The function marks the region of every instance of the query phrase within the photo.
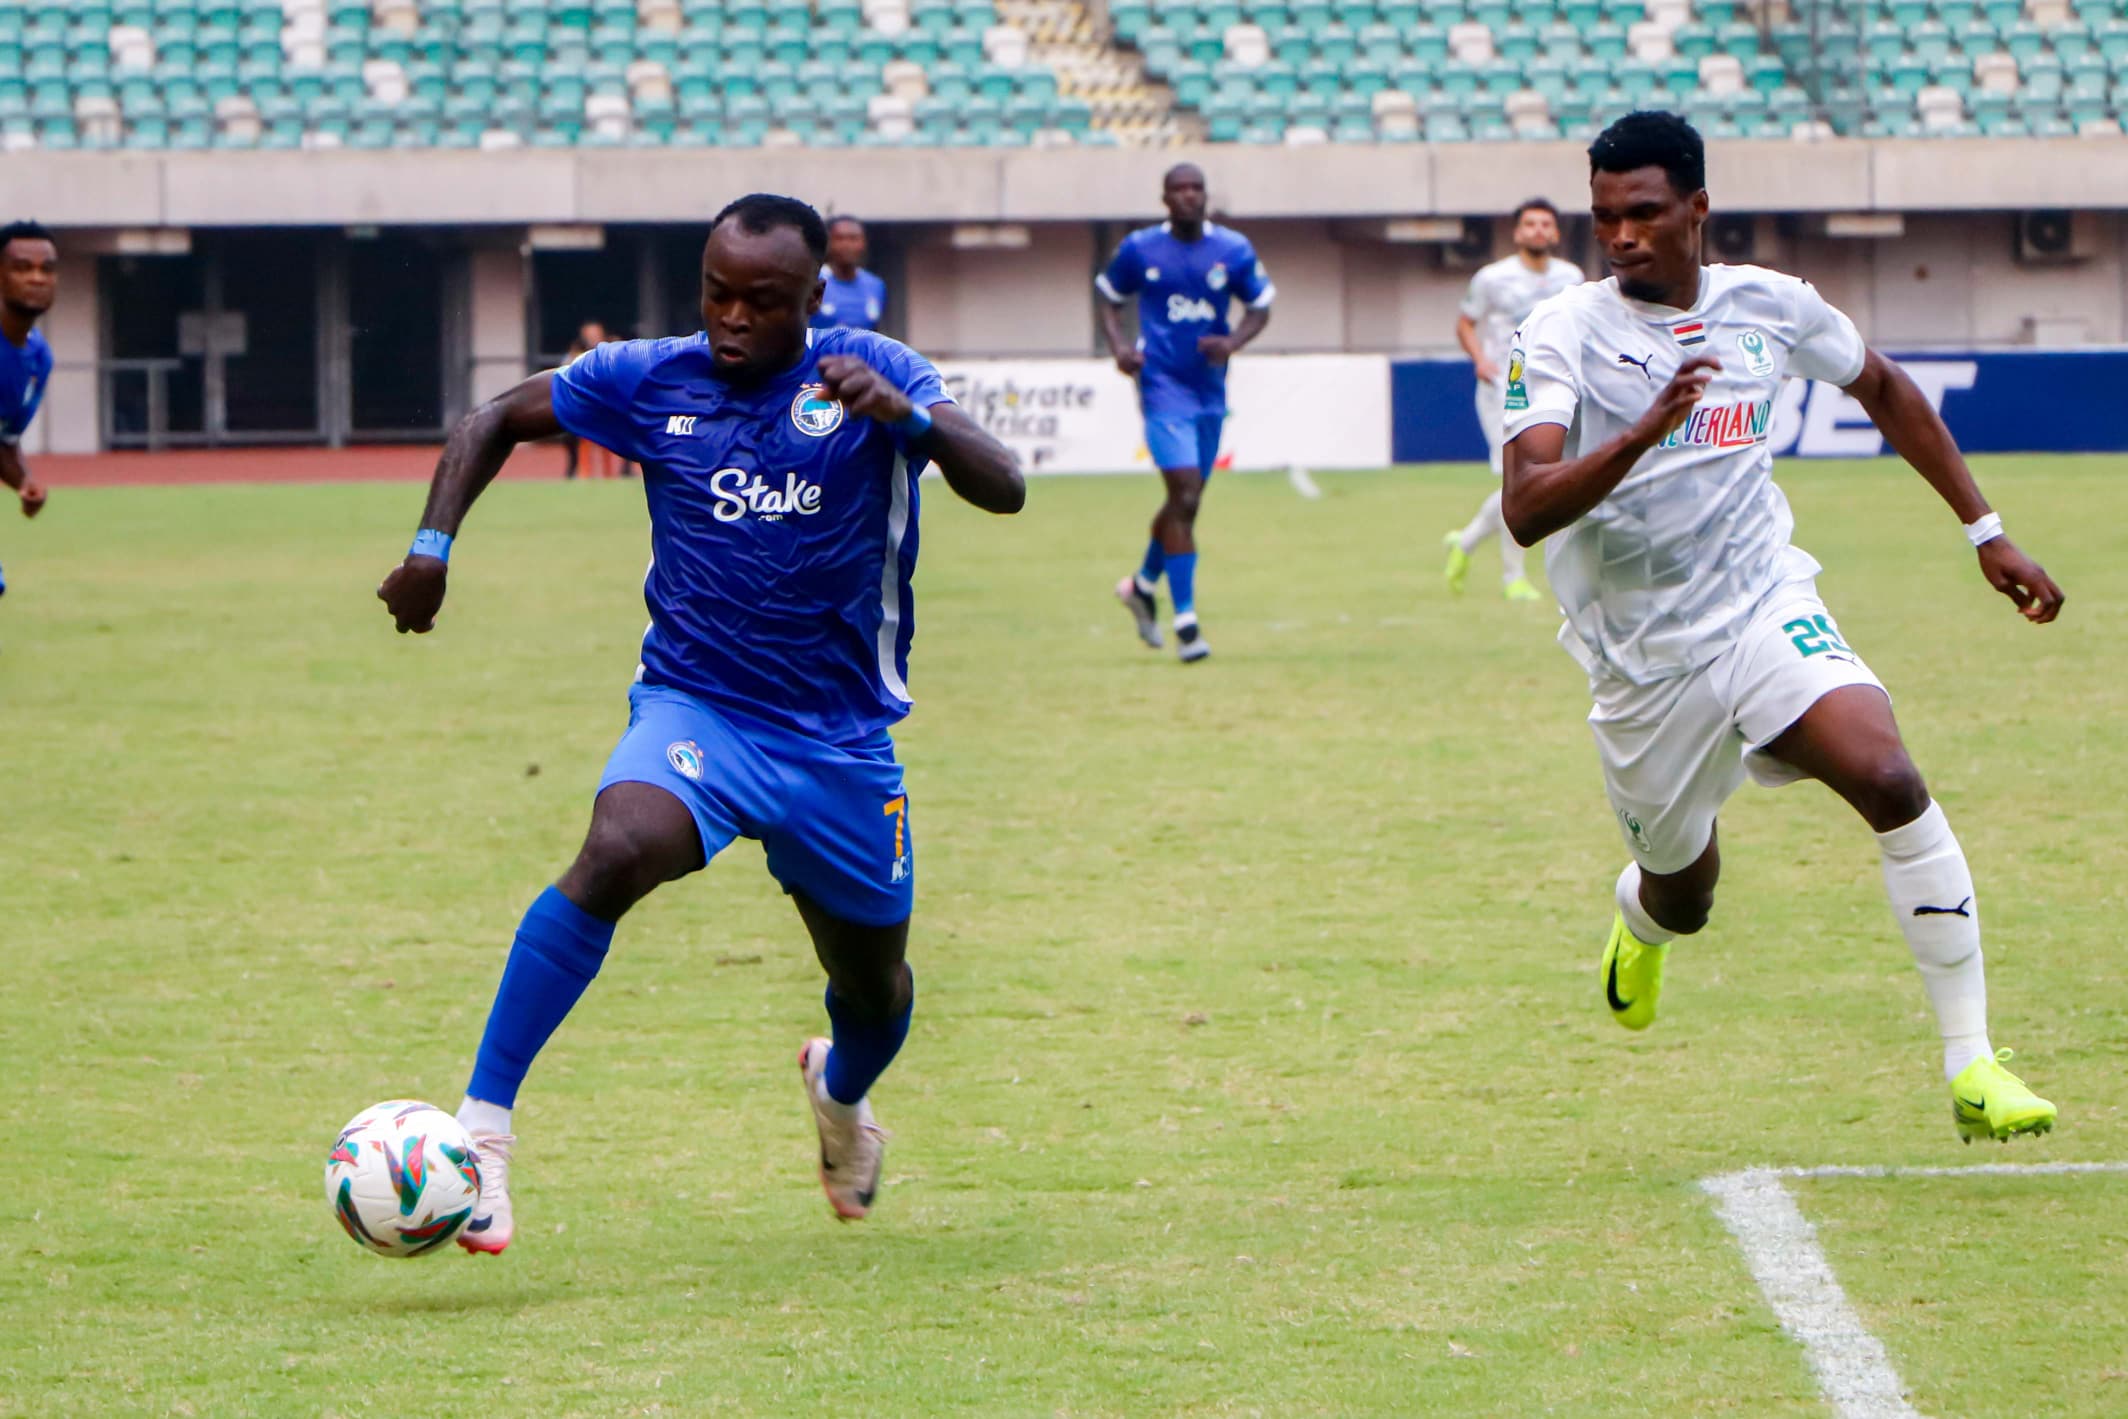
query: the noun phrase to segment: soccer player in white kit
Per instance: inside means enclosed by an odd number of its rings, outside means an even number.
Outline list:
[[[1472,360],[1477,378],[1475,406],[1495,477],[1501,476],[1503,377],[1513,333],[1541,300],[1584,281],[1582,269],[1553,255],[1561,241],[1557,208],[1545,198],[1532,198],[1513,213],[1515,254],[1482,267],[1473,277],[1460,309],[1455,332],[1459,343]],[[1462,594],[1473,554],[1489,538],[1497,538],[1500,549],[1504,595],[1510,601],[1539,601],[1541,596],[1525,577],[1523,548],[1510,535],[1500,514],[1501,492],[1490,493],[1468,526],[1445,537],[1448,553],[1445,575],[1452,594]]]
[[[2048,1131],[2058,1111],[2008,1070],[1989,1046],[1977,896],[1959,843],[1904,748],[1885,689],[1843,637],[1813,586],[1820,565],[1790,542],[1794,521],[1772,477],[1767,435],[1782,380],[1809,377],[1840,385],[1964,523],[1984,577],[2036,625],[2054,620],[2064,599],[2054,581],[2007,538],[1932,405],[1898,366],[1866,347],[1851,322],[1801,279],[1751,266],[1701,265],[1701,230],[1708,211],[1701,137],[1679,116],[1643,111],[1618,120],[1590,146],[1593,228],[1614,275],[1543,302],[1517,334],[1505,385],[1504,518],[1524,546],[1548,537],[1547,573],[1567,619],[1559,639],[1590,676],[1594,733],[1609,795],[1633,858],[1616,883],[1617,912],[1601,965],[1607,1002],[1621,1025],[1640,1030],[1654,1021],[1668,942],[1706,925],[1719,872],[1715,815],[1746,774],[1768,786],[1814,777],[1847,800],[1878,836],[1885,886],[1939,1022],[1956,1129],[1965,1141]]]

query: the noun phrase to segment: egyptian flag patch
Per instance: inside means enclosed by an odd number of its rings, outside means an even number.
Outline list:
[[[1707,338],[1704,323],[1700,321],[1692,321],[1672,327],[1672,333],[1678,344],[1684,348],[1704,344]]]

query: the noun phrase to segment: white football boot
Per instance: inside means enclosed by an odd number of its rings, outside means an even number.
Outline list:
[[[882,1172],[886,1131],[875,1122],[868,1098],[852,1106],[838,1104],[827,1093],[823,1074],[831,1047],[831,1040],[818,1037],[808,1040],[801,1049],[799,1061],[807,1098],[815,1119],[820,1141],[820,1182],[836,1215],[843,1220],[863,1220],[872,1206]]]
[[[473,1216],[457,1236],[457,1244],[469,1252],[481,1254],[499,1254],[510,1245],[514,1230],[512,1207],[507,1185],[508,1171],[515,1140],[513,1133],[469,1133],[477,1154],[481,1183],[480,1196]]]
[[[1163,646],[1163,639],[1157,618],[1157,602],[1154,596],[1138,586],[1135,576],[1125,576],[1115,587],[1115,597],[1132,616],[1137,635],[1146,646],[1157,650]]]

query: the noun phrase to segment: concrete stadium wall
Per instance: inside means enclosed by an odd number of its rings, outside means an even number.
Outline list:
[[[556,222],[688,222],[710,215],[732,193],[763,189],[785,191],[884,220],[980,222],[1125,219],[1143,211],[1164,167],[1184,157],[1203,163],[1230,210],[1253,217],[1371,217],[1494,212],[1534,190],[1568,191],[1586,175],[1583,149],[1572,143],[1040,150],[668,150],[176,153],[26,152],[0,162],[0,208],[65,226],[432,225]],[[1709,145],[1719,202],[1731,208],[1769,212],[1942,211],[2030,208],[2128,208],[2128,144],[2119,140],[1750,140]]]
[[[189,232],[273,221],[330,235],[350,227],[443,227],[462,254],[462,344],[453,344],[452,400],[486,398],[521,377],[534,353],[528,329],[535,223],[575,224],[577,239],[606,240],[619,261],[641,223],[687,235],[737,190],[779,186],[868,219],[892,254],[891,330],[937,358],[1082,357],[1101,351],[1090,280],[1124,231],[1157,217],[1158,175],[1177,152],[1058,152],[369,154],[13,154],[0,164],[0,212],[32,214],[63,230],[62,298],[48,328],[61,364],[30,450],[91,451],[100,439],[98,253],[184,248]],[[1717,210],[1755,212],[1751,259],[1812,278],[1881,346],[1909,350],[2128,344],[2128,142],[1721,144],[1711,156]],[[1495,221],[1490,252],[1394,238],[1398,219],[1499,213],[1532,193],[1548,193],[1568,211],[1568,255],[1597,271],[1579,208],[1586,160],[1574,145],[1206,150],[1216,205],[1255,241],[1281,292],[1262,353],[1452,354],[1456,306],[1475,264],[1505,250],[1505,221]],[[2053,205],[2078,211],[2078,259],[2055,265],[2025,265],[2016,254],[2016,212]],[[1827,236],[1827,212],[1900,215],[1900,235],[1874,239]],[[630,323],[642,334],[669,333],[673,304]]]

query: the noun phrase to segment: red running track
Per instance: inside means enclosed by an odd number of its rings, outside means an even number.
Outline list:
[[[153,453],[129,451],[87,455],[41,455],[28,459],[35,478],[52,488],[253,483],[428,482],[441,450],[437,445],[372,445],[335,450],[315,447],[179,450]],[[564,454],[557,444],[520,447],[505,467],[502,477],[560,479]]]

